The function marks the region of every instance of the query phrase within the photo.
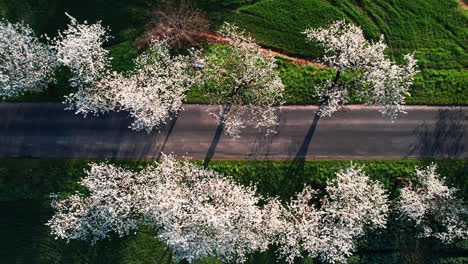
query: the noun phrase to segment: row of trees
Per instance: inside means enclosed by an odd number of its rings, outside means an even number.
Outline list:
[[[370,179],[360,167],[353,165],[338,171],[335,178],[327,183],[324,194],[307,186],[291,200],[285,202],[273,197],[261,197],[254,186],[246,186],[236,183],[232,178],[198,166],[186,161],[179,161],[170,156],[163,156],[163,160],[138,172],[131,171],[106,163],[92,164],[80,183],[90,192],[86,194],[78,192],[68,197],[55,196],[52,205],[56,212],[47,224],[55,238],[89,240],[93,243],[108,238],[112,233],[123,237],[143,225],[156,226],[158,239],[166,242],[177,259],[191,262],[209,256],[215,256],[227,262],[243,263],[248,254],[265,251],[271,246],[277,249],[277,253],[290,263],[305,254],[329,263],[340,262],[351,256],[356,246],[356,240],[364,235],[367,229],[386,228],[390,211],[396,210],[400,216],[408,220],[420,230],[420,237],[434,237],[445,243],[468,238],[468,230],[465,222],[468,213],[462,201],[456,197],[457,190],[445,185],[442,178],[437,174],[435,165],[417,169],[410,184],[402,188],[399,198],[392,204],[388,199],[388,195],[381,184]]]
[[[68,67],[73,74],[70,83],[76,90],[66,97],[67,108],[75,110],[77,114],[100,114],[112,111],[127,111],[134,120],[130,127],[135,130],[145,130],[149,132],[165,123],[172,114],[180,112],[187,90],[193,87],[207,87],[212,103],[223,105],[219,113],[212,113],[218,118],[226,134],[236,138],[247,121],[254,122],[257,128],[272,132],[278,121],[275,107],[284,103],[284,86],[276,68],[275,58],[262,50],[250,36],[233,25],[225,23],[218,33],[229,41],[226,48],[204,55],[195,51],[173,55],[167,40],[154,38],[145,52],[135,59],[135,69],[122,73],[113,71],[110,65],[111,59],[104,45],[109,38],[108,31],[100,22],[93,24],[81,23],[67,14],[71,21],[67,28],[54,39],[48,39],[49,44],[42,44],[27,25],[10,23],[4,20],[0,24],[1,47],[0,52],[0,96],[13,97],[26,92],[41,92],[47,82],[53,79],[54,69],[60,65]],[[382,39],[375,43],[367,41],[359,27],[338,21],[326,28],[310,29],[304,32],[309,40],[314,41],[325,47],[326,55],[322,62],[337,70],[335,78],[314,89],[323,104],[318,112],[319,116],[330,116],[341,105],[348,102],[350,89],[354,89],[363,101],[384,107],[380,112],[393,118],[403,111],[402,106],[416,71],[416,62],[411,54],[405,56],[407,65],[397,65],[384,55],[386,46]],[[240,110],[242,106],[248,110],[246,114]]]

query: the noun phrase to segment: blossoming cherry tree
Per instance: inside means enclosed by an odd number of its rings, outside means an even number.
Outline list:
[[[383,35],[378,42],[371,42],[365,39],[362,28],[342,21],[336,21],[327,27],[306,29],[305,33],[308,40],[316,42],[325,49],[326,54],[322,59],[323,63],[335,69],[336,73],[334,78],[323,83],[316,87],[318,95],[322,103],[321,107],[318,112],[318,116],[330,116],[337,111],[340,105],[347,103],[350,99],[350,88],[355,88],[358,97],[363,101],[369,104],[382,106],[381,113],[395,119],[399,113],[404,113],[402,105],[405,101],[405,96],[409,96],[408,88],[412,85],[412,81],[417,73],[415,60],[413,54],[404,55],[406,65],[398,65],[391,61],[384,53],[387,47],[383,40]]]
[[[185,93],[197,78],[193,72],[190,55],[171,55],[169,46],[165,40],[153,40],[147,50],[134,60],[135,69],[125,72],[117,72],[112,70],[110,66],[111,59],[108,55],[108,50],[102,47],[109,38],[106,28],[99,22],[94,24],[80,23],[74,18],[67,14],[71,21],[67,29],[59,34],[55,41],[55,45],[60,63],[68,67],[76,75],[70,80],[72,86],[76,87],[76,91],[68,95],[65,101],[67,108],[85,116],[89,114],[97,115],[113,111],[127,111],[133,120],[129,127],[135,131],[144,130],[149,133],[163,124],[181,109]]]
[[[283,101],[284,85],[276,69],[275,57],[264,53],[251,37],[234,25],[225,22],[218,33],[228,41],[227,46],[216,49],[205,57],[206,63],[203,72],[204,82],[213,88],[208,90],[213,103],[225,106],[217,113],[213,113],[219,120],[224,129],[225,134],[235,138],[240,136],[241,131],[249,121],[258,129],[265,129],[266,133],[275,132],[274,126],[278,124],[278,119],[275,106],[281,105]]]
[[[47,86],[47,82],[52,80],[54,69],[56,65],[54,53],[49,45],[41,42],[34,32],[28,25],[21,23],[11,23],[5,20],[0,20],[0,98],[7,98],[19,96],[27,92],[42,92]]]
[[[417,168],[414,176],[414,180],[407,186],[402,189],[398,202],[400,215],[415,224],[420,231],[419,236],[424,238],[431,237],[437,238],[446,244],[451,243],[458,239],[468,239],[468,227],[466,223],[468,215],[468,211],[462,200],[457,197],[458,189],[449,187],[444,183],[444,179],[438,174],[436,165],[432,164],[424,168]]]

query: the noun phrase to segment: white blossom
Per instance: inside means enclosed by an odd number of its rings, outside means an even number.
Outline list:
[[[165,123],[170,116],[180,110],[187,91],[197,78],[192,70],[191,57],[183,55],[172,56],[169,51],[169,45],[164,41],[154,40],[147,51],[135,59],[136,69],[126,76],[121,74],[116,77],[112,77],[107,84],[115,91],[116,95],[115,99],[119,109],[128,111],[130,115],[134,120],[131,126],[132,130],[145,130],[149,132],[154,129]]]
[[[116,233],[120,236],[126,235],[137,227],[139,223],[138,212],[136,208],[139,202],[137,196],[139,189],[135,184],[138,174],[105,163],[99,164],[90,163],[91,168],[86,173],[86,177],[79,183],[89,191],[89,195],[85,195],[80,193],[76,193],[65,199],[60,200],[57,195],[53,195],[53,199],[52,206],[56,211],[52,218],[47,224],[51,229],[51,234],[57,238],[66,239],[67,241],[76,239],[81,240],[91,240],[92,244],[100,240],[108,238],[111,233]]]
[[[0,20],[0,97],[13,97],[21,95],[25,92],[42,92],[46,87],[47,81],[51,80],[52,73],[55,67],[55,57],[49,45],[41,43],[29,26],[21,23],[11,23],[5,20]]]
[[[71,93],[65,97],[65,101],[62,103],[66,104],[66,110],[74,110],[76,114],[82,114],[85,118],[88,114],[97,115],[104,114],[113,111],[117,109],[117,104],[116,97],[118,92],[115,88],[114,80],[118,80],[121,76],[119,73],[106,70],[98,78],[100,79],[91,84],[89,83],[85,85],[82,82],[75,92]]]
[[[163,175],[172,175],[170,181],[172,186],[163,190],[153,190],[157,192],[165,192],[164,195],[155,193],[151,196],[162,200],[148,200],[148,206],[143,206],[149,210],[143,213],[156,222],[161,223],[162,227],[158,237],[170,245],[178,259],[185,259],[191,261],[211,255],[217,256],[226,261],[243,262],[247,253],[266,250],[269,240],[265,232],[263,223],[264,211],[258,206],[260,199],[255,195],[256,191],[254,187],[246,187],[238,184],[229,178],[223,177],[213,171],[202,169],[188,162],[179,162],[167,158],[160,167]]]
[[[468,227],[466,224],[468,213],[463,201],[456,196],[457,188],[451,188],[444,184],[444,179],[436,173],[437,166],[433,164],[429,166],[421,169],[417,168],[414,177],[414,181],[407,186],[401,189],[398,208],[402,216],[410,220],[421,230],[419,236],[424,238],[429,237],[433,237],[439,239],[444,243],[451,243],[458,239],[468,239]]]
[[[171,115],[178,112],[182,107],[182,103],[185,98],[185,94],[197,78],[192,69],[190,56],[183,55],[171,56],[168,44],[161,40],[154,40],[147,50],[135,59],[135,69],[128,72],[120,73],[108,70],[99,70],[92,85],[83,88],[68,96],[67,101],[70,109],[75,109],[76,113],[85,115],[90,114],[96,115],[112,111],[127,111],[134,120],[130,126],[134,131],[145,130],[149,133],[154,129],[167,122]]]
[[[322,214],[318,206],[311,203],[313,198],[318,198],[318,193],[309,186],[305,186],[302,192],[298,193],[295,198],[291,200],[287,206],[282,208],[277,205],[275,209],[277,219],[276,230],[276,236],[273,243],[277,245],[279,255],[285,258],[288,263],[293,263],[296,258],[301,258],[304,251],[308,251],[309,257],[317,257],[317,246],[320,242],[320,219]]]
[[[387,48],[382,36],[378,42],[371,42],[365,39],[362,28],[342,21],[336,21],[326,28],[308,29],[304,32],[309,40],[314,41],[325,48],[326,55],[322,58],[323,62],[337,70],[337,74],[333,81],[329,81],[317,87],[317,93],[323,104],[318,114],[322,116],[329,116],[334,112],[338,110],[339,106],[349,101],[349,95],[347,91],[350,87],[358,87],[357,95],[369,104],[384,106],[381,112],[394,119],[400,113],[404,113],[402,106],[405,101],[405,96],[409,96],[408,88],[412,85],[413,78],[417,74],[416,63],[413,54],[404,55],[407,65],[397,65],[385,56],[384,52]],[[342,81],[344,73],[353,74],[352,80]]]
[[[109,51],[103,47],[104,43],[109,40],[108,29],[103,26],[100,21],[94,24],[88,24],[87,21],[80,23],[73,17],[66,13],[65,14],[71,19],[67,29],[62,32],[58,32],[58,36],[54,40],[54,47],[57,53],[59,63],[69,68],[74,75],[70,80],[70,84],[77,90],[65,97],[64,103],[67,104],[66,110],[75,110],[77,114],[82,114],[85,116],[90,113],[95,115],[105,113],[114,110],[116,106],[113,92],[110,87],[99,85],[98,81],[102,80],[105,77],[113,76],[116,74],[109,71],[111,58],[108,55]]]
[[[365,234],[366,227],[375,228],[385,228],[389,211],[388,196],[382,184],[371,180],[362,170],[362,167],[353,166],[339,171],[336,175],[336,179],[332,182],[328,184],[326,188],[327,194],[322,203],[322,209],[325,215],[321,218],[322,226],[321,230],[322,244],[323,248],[320,248],[319,255],[322,259],[332,262],[341,261],[350,256],[354,250],[355,240]]]
[[[82,88],[91,85],[102,76],[102,73],[109,65],[110,60],[108,56],[109,51],[102,46],[109,38],[106,27],[102,26],[101,20],[94,24],[88,24],[86,20],[81,24],[73,17],[66,13],[65,14],[71,19],[67,29],[62,32],[58,32],[58,36],[54,40],[54,47],[57,52],[58,62],[68,67],[75,75],[71,80],[71,86]]]
[[[275,132],[273,127],[279,122],[273,106],[282,104],[283,100],[284,86],[276,70],[277,67],[275,58],[263,52],[250,36],[239,30],[237,26],[227,23],[225,23],[218,32],[229,41],[226,52],[213,52],[205,57],[206,61],[206,65],[203,70],[205,82],[213,84],[217,87],[210,95],[213,103],[225,105],[230,111],[223,111],[223,116],[217,116],[224,128],[224,132],[228,135],[234,137],[239,137],[241,129],[247,121],[254,123],[257,129],[266,129],[266,133]],[[244,115],[239,115],[241,106],[245,106],[249,111]]]
[[[318,258],[326,262],[332,263],[344,261],[347,257],[351,256],[355,248],[356,239],[364,235],[366,228],[385,228],[389,209],[388,197],[382,185],[369,179],[359,167],[353,166],[339,171],[335,179],[327,184],[325,197],[318,199],[317,191],[307,186],[292,200],[288,206],[290,214],[282,214],[286,216],[283,226],[283,232],[277,242],[280,254],[286,257],[289,263],[293,262],[295,257],[300,257],[303,251],[307,252],[310,257]]]
[[[331,263],[345,260],[354,250],[356,239],[364,235],[366,228],[385,228],[388,209],[387,197],[381,185],[372,181],[363,173],[362,169],[354,166],[338,172],[335,180],[327,184],[325,196],[320,199],[319,192],[307,186],[286,207],[276,198],[265,199],[258,195],[255,187],[238,184],[231,178],[186,161],[177,161],[171,156],[163,155],[162,164],[155,163],[137,173],[107,164],[91,164],[91,168],[81,183],[89,193],[76,193],[62,200],[55,196],[52,205],[57,212],[47,224],[55,238],[91,240],[92,243],[107,238],[114,233],[120,236],[128,234],[142,224],[157,228],[157,238],[167,243],[177,260],[183,259],[192,262],[211,255],[227,262],[243,263],[249,253],[266,251],[271,244],[277,245],[279,254],[291,263],[305,252],[310,256]]]
[[[53,207],[58,211],[48,223],[55,237],[66,239],[90,239],[94,242],[107,238],[112,232],[123,236],[143,224],[158,227],[157,237],[170,246],[176,259],[185,259],[191,262],[207,256],[215,256],[230,262],[243,262],[248,253],[267,250],[271,232],[265,223],[268,218],[264,210],[259,205],[261,197],[257,196],[255,187],[247,187],[236,183],[231,179],[210,170],[204,169],[186,161],[176,161],[172,156],[164,156],[161,164],[154,164],[139,172],[132,172],[107,164],[93,164],[81,184],[89,189],[89,195],[75,194],[63,200],[54,200]]]
[[[317,93],[321,100],[326,102],[325,104],[321,105],[318,111],[319,116],[324,116],[322,117],[330,116],[337,111],[340,106],[343,105],[343,101],[348,100],[348,89],[345,88],[344,85],[339,86],[335,85],[330,79],[317,87],[318,88]]]
[[[231,105],[224,106],[220,105],[221,106],[215,107],[215,112],[211,109],[207,109],[208,113],[217,119],[218,123],[220,123],[223,127],[224,133],[234,138],[240,138],[241,130],[246,127],[243,122],[245,122],[244,117],[246,113],[241,110],[244,110],[240,107],[234,107]],[[216,111],[217,108],[220,111]]]

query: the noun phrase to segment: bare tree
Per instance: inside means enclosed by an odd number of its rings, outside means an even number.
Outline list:
[[[178,48],[182,48],[194,45],[196,43],[204,40],[203,33],[209,29],[209,23],[205,16],[205,12],[194,6],[186,0],[178,1],[169,0],[164,2],[165,5],[150,9],[149,14],[150,20],[148,24],[146,33],[137,40],[137,46],[142,47],[148,45],[155,38],[166,39],[170,45]]]

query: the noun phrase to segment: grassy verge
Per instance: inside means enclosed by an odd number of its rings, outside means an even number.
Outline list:
[[[445,104],[450,105],[468,105],[468,77],[466,71],[453,69],[443,70],[437,70],[423,69],[416,77],[413,85],[410,89],[410,95],[406,99],[406,104],[437,105]],[[332,70],[325,68],[321,68],[311,65],[302,66],[294,64],[286,58],[282,57],[278,57],[277,63],[280,76],[285,86],[285,96],[286,104],[296,105],[297,104],[318,104],[319,102],[314,91],[315,86],[329,79],[333,78],[334,74]],[[207,92],[199,89],[191,89],[187,95],[186,102],[191,103],[210,103],[210,99],[207,95]],[[352,97],[350,101],[351,104],[361,103],[358,99]]]
[[[449,69],[445,70],[422,69],[420,73],[416,76],[414,84],[410,89],[411,96],[406,98],[406,102],[409,104],[422,104],[435,105],[439,104],[460,105],[468,105],[468,74],[466,70]]]
[[[455,105],[468,105],[468,93],[466,89],[468,86],[468,80],[466,71],[456,70],[430,70],[426,69],[421,71],[416,77],[414,85],[410,89],[411,96],[407,97],[407,104],[419,104],[436,105],[440,104]],[[278,57],[277,61],[279,74],[285,86],[285,96],[286,104],[296,105],[297,104],[319,104],[318,100],[314,92],[314,87],[328,79],[333,78],[334,74],[331,69],[323,68],[319,68],[311,65],[301,66],[294,64],[288,59],[283,57]],[[68,72],[64,69],[60,69],[57,74],[58,81],[50,86],[47,90],[39,94],[26,94],[20,97],[6,100],[13,102],[62,102],[65,96],[71,92],[72,90],[67,81]],[[133,69],[132,59],[136,57],[140,51],[134,46],[132,41],[126,41],[111,47],[112,65],[115,70],[122,71]],[[207,92],[201,89],[193,88],[188,91],[186,101],[188,103],[195,103],[208,104],[211,102]],[[351,98],[350,103],[361,103],[355,98]]]
[[[0,220],[0,256],[3,263],[164,263],[173,263],[170,259],[170,253],[163,244],[153,238],[155,230],[143,229],[125,238],[118,238],[98,243],[94,248],[83,242],[71,242],[57,241],[51,238],[44,224],[51,216],[49,192],[73,192],[80,189],[77,182],[83,175],[89,161],[85,160],[2,159],[0,164],[0,206],[2,213]],[[306,183],[320,188],[341,167],[346,166],[351,162],[344,160],[295,162],[287,161],[212,161],[209,166],[214,170],[234,176],[239,182],[247,184],[251,182],[257,184],[260,193],[267,195],[277,195],[286,200]],[[441,245],[434,241],[426,240],[415,240],[410,230],[403,229],[398,222],[390,224],[390,228],[379,233],[374,233],[361,241],[358,253],[351,259],[351,263],[401,263],[405,261],[419,260],[415,263],[464,263],[468,249],[468,241],[463,241],[449,247]],[[466,200],[468,192],[468,180],[466,176],[468,169],[468,160],[358,160],[354,163],[365,165],[365,169],[373,178],[382,182],[391,192],[394,197],[402,183],[399,178],[411,177],[414,166],[423,166],[433,162],[438,164],[440,174],[446,176],[450,184],[457,186]],[[273,251],[252,256],[248,263],[272,263],[276,260]],[[141,169],[151,161],[120,161],[111,162],[133,169]],[[207,259],[200,263],[220,263],[215,260]],[[313,263],[308,260],[299,263]]]

